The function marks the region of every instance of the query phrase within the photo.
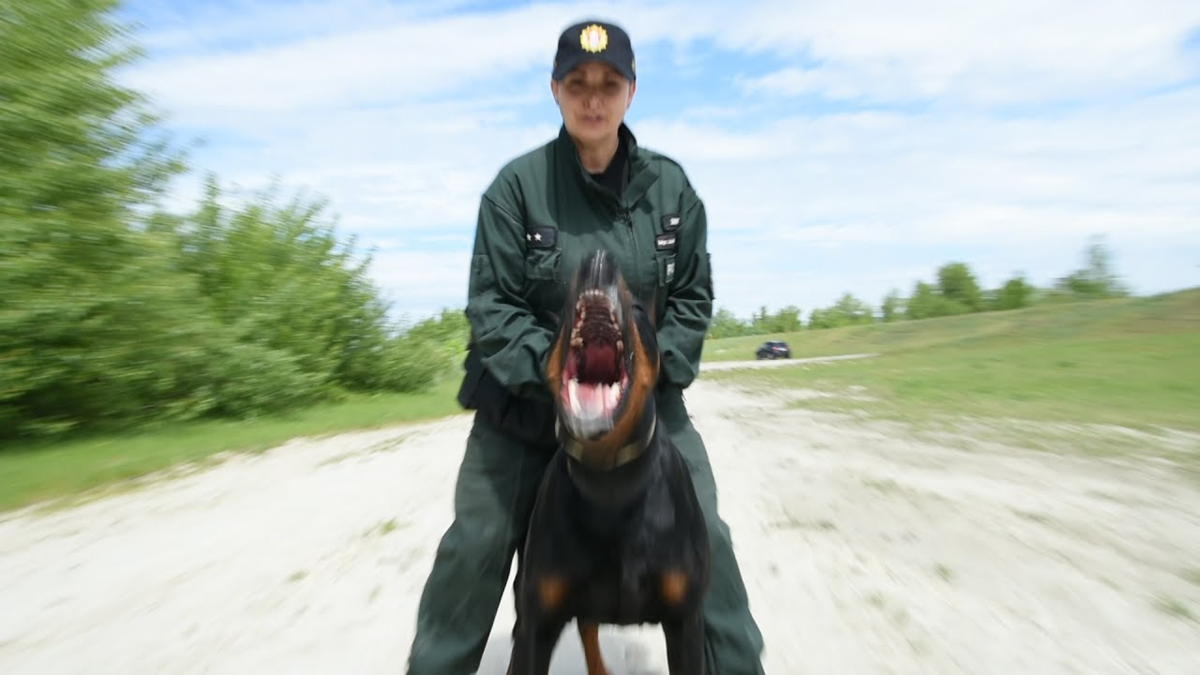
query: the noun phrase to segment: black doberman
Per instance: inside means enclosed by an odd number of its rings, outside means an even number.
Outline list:
[[[586,255],[573,277],[557,335],[547,359],[546,376],[555,401],[560,445],[545,474],[530,521],[514,587],[517,613],[509,675],[546,675],[558,639],[569,620],[575,619],[583,642],[588,675],[607,675],[598,645],[598,625],[660,624],[663,630],[671,675],[702,675],[706,674],[702,602],[710,577],[709,545],[705,521],[685,461],[658,420],[655,398],[660,359],[654,319],[630,292],[613,256],[604,250]]]

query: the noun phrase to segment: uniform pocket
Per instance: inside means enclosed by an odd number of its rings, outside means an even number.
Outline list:
[[[562,252],[557,248],[536,248],[528,250],[525,256],[525,275],[528,280],[538,282],[556,280]]]
[[[660,287],[667,287],[674,281],[676,274],[676,256],[673,254],[658,257],[658,282]]]

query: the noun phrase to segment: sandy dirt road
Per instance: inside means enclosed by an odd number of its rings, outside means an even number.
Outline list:
[[[919,441],[902,426],[783,408],[784,395],[752,396],[702,379],[688,393],[689,406],[710,449],[722,503],[767,645],[765,664],[770,675],[833,674],[1200,673],[1200,490],[1164,465],[1100,461],[1075,453],[1031,452],[965,437]],[[63,511],[13,513],[0,518],[0,672],[7,675],[265,673],[402,673],[414,624],[416,603],[440,535],[451,520],[451,491],[470,420],[462,416],[426,424],[291,443],[259,457],[234,457],[216,467]],[[666,675],[664,649],[655,630],[605,628],[601,638],[616,675]],[[480,673],[502,675],[512,610],[506,594]],[[578,639],[569,628],[554,659],[555,675],[583,675]]]

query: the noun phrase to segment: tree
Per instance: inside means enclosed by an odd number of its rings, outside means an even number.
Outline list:
[[[983,307],[982,293],[975,277],[966,264],[961,262],[951,262],[940,267],[937,273],[939,294],[948,301],[962,306],[965,311],[975,312],[982,311]]]
[[[968,311],[965,305],[946,297],[932,284],[922,281],[916,281],[913,292],[907,302],[905,310],[905,315],[908,319],[915,320],[948,316],[964,313]]]
[[[803,325],[801,317],[801,312],[800,308],[793,305],[789,305],[780,309],[776,314],[773,321],[770,332],[783,333],[801,331]]]
[[[872,323],[874,319],[871,309],[866,303],[849,293],[844,293],[832,306],[815,310],[810,314],[809,329],[831,328]]]
[[[1023,275],[1017,274],[1006,282],[996,294],[994,305],[995,310],[1011,310],[1027,307],[1032,303],[1032,299],[1035,288],[1026,281]]]
[[[936,292],[933,286],[923,281],[917,281],[906,305],[906,315],[908,319],[917,320],[939,316],[937,307],[940,297]]]
[[[782,308],[773,314],[764,306],[755,314],[750,325],[749,332],[753,334],[761,334],[795,332],[801,330],[803,326],[800,308],[790,305]]]
[[[213,313],[238,343],[289,354],[291,366],[320,384],[355,390],[390,389],[410,390],[420,386],[397,377],[403,370],[394,360],[393,328],[387,320],[388,308],[366,273],[372,257],[355,255],[353,237],[346,243],[336,239],[333,222],[325,217],[325,200],[294,198],[283,203],[274,184],[236,208],[223,207],[215,177],[208,177],[203,198],[194,214],[184,220],[177,233],[183,268],[195,277]],[[404,344],[426,350],[433,342],[423,340]],[[297,373],[280,371],[279,376],[296,377]],[[444,363],[446,358],[434,358],[431,362]],[[455,349],[439,350],[450,356]]]
[[[732,311],[727,308],[720,308],[714,314],[707,335],[711,339],[717,339],[740,336],[749,333],[749,326],[737,318]]]
[[[160,198],[170,178],[183,169],[181,154],[169,150],[163,136],[152,135],[156,120],[139,94],[112,82],[111,71],[133,60],[137,52],[120,43],[125,31],[109,17],[117,3],[112,0],[4,0],[0,17],[0,265],[0,435],[22,430],[51,432],[76,425],[80,419],[144,414],[155,409],[159,396],[176,388],[181,374],[194,368],[196,355],[191,346],[207,328],[194,322],[179,308],[188,307],[191,285],[173,271],[170,251],[161,235],[147,229],[143,208]]]
[[[763,334],[772,332],[771,325],[771,316],[767,308],[764,304],[751,318],[750,327],[753,334]]]
[[[834,312],[843,319],[843,325],[854,325],[870,323],[873,321],[873,312],[868,304],[850,293],[844,293],[833,307]]]
[[[1059,290],[1064,291],[1081,298],[1092,299],[1123,297],[1129,295],[1129,290],[1121,283],[1112,266],[1112,254],[1104,243],[1103,238],[1092,237],[1083,254],[1084,267],[1058,280],[1056,285]]]
[[[136,56],[111,16],[116,2],[101,0],[0,1],[0,232],[0,437],[58,434],[75,430],[132,427],[144,422],[211,416],[250,417],[338,397],[344,390],[414,390],[426,386],[459,355],[465,321],[449,314],[402,334],[388,321],[389,308],[365,274],[371,256],[356,256],[353,239],[343,246],[323,217],[324,201],[295,199],[281,204],[269,190],[237,208],[226,208],[213,177],[194,214],[166,214],[157,204],[171,178],[184,169],[181,154],[169,148],[140,94],[113,83],[111,72]]]
[[[902,318],[904,311],[904,300],[896,289],[891,289],[881,303],[881,314],[883,322],[892,322]]]

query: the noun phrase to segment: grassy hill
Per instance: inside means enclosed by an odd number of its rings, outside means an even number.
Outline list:
[[[898,352],[984,342],[1007,344],[1056,341],[1073,339],[1189,333],[1200,334],[1200,288],[1156,296],[1046,305],[1020,310],[971,314],[949,317],[838,328],[710,340],[705,345],[704,362],[753,359],[756,347],[766,340],[782,339],[790,343],[796,356],[821,356],[859,352]]]
[[[816,389],[824,395],[806,398],[797,405],[838,410],[868,410],[874,415],[912,419],[957,415],[1004,419],[1113,424],[1146,430],[1162,427],[1200,432],[1200,288],[1158,296],[1040,306],[1024,310],[710,341],[706,346],[705,361],[752,359],[755,347],[767,338],[788,340],[796,357],[872,352],[881,354],[872,359],[764,370],[713,372],[704,377],[756,386]]]
[[[746,387],[819,389],[822,396],[800,398],[795,405],[832,410],[866,410],[870,415],[925,420],[959,414],[980,418],[1103,422],[1152,431],[1164,427],[1200,432],[1200,289],[1156,297],[1046,306],[1025,310],[774,335],[713,340],[706,344],[704,361],[752,360],[755,347],[767,338],[787,339],[797,357],[869,352],[881,354],[875,358],[818,365],[706,373],[703,378],[742,383]],[[366,396],[293,414],[249,421],[211,421],[140,432],[45,443],[13,444],[0,453],[0,511],[55,497],[72,495],[224,452],[260,451],[300,435],[320,435],[434,417],[461,412],[453,398],[459,382],[454,377],[425,394]]]
[[[455,397],[459,383],[455,380],[444,380],[428,392],[415,394],[378,394],[355,396],[344,402],[318,405],[303,411],[250,420],[214,420],[164,426],[141,431],[97,435],[61,441],[14,444],[0,451],[0,512],[45,500],[70,497],[115,485],[189,463],[202,464],[224,453],[262,452],[300,436],[320,436],[435,418],[461,412]]]

